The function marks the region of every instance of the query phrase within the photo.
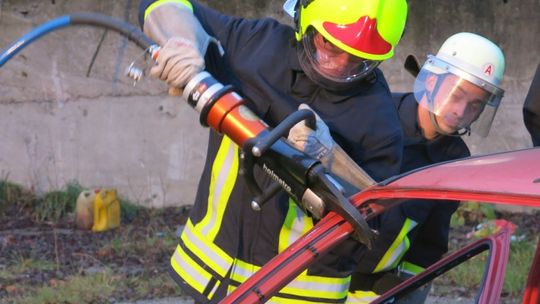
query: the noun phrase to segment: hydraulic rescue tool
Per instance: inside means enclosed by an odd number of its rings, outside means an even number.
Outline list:
[[[281,189],[285,190],[304,210],[318,219],[322,218],[328,211],[334,211],[351,223],[355,230],[354,236],[360,241],[370,247],[374,233],[369,227],[360,213],[348,200],[342,193],[340,185],[326,171],[321,162],[292,147],[284,138],[292,127],[299,122],[305,119],[315,129],[315,118],[313,112],[306,110],[300,110],[291,114],[272,130],[248,108],[244,104],[244,99],[234,91],[233,86],[224,86],[216,80],[207,72],[200,72],[188,83],[183,92],[184,97],[191,106],[200,113],[200,121],[202,125],[211,127],[218,132],[227,135],[241,148],[241,171],[255,196],[252,202],[252,207],[258,211],[268,199]],[[254,164],[259,166],[276,182],[267,189],[260,189],[253,175]],[[153,48],[157,52],[159,48]]]

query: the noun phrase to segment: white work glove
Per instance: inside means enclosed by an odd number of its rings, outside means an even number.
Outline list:
[[[322,120],[309,106],[301,104],[298,109],[308,109],[315,113],[317,130],[313,130],[305,125],[305,121],[298,123],[291,129],[287,140],[296,148],[304,152],[310,156],[319,160],[327,170],[338,176],[359,190],[363,189],[376,183],[363,169],[359,167],[357,163],[350,158],[347,154],[332,138],[328,127]]]
[[[306,104],[301,104],[298,110],[305,109],[311,110],[315,114],[317,130],[313,130],[306,125],[304,120],[292,127],[289,133],[288,140],[294,147],[304,152],[310,156],[319,160],[325,160],[330,156],[331,152],[335,145],[335,143],[332,138],[328,127],[316,113]]]
[[[196,46],[190,41],[181,37],[173,37],[168,40],[160,50],[156,59],[157,65],[153,66],[150,71],[150,75],[165,81],[169,85],[176,88],[184,88],[189,81],[197,74],[202,71],[205,67],[204,57]]]

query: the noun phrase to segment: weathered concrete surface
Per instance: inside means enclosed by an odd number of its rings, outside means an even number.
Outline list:
[[[396,56],[381,65],[394,91],[410,91],[414,78],[401,68],[407,54],[414,54],[423,62],[428,54],[435,54],[446,38],[457,32],[466,31],[478,33],[497,43],[502,49],[506,58],[506,71],[503,86],[506,92],[496,117],[489,136],[484,139],[473,135],[466,139],[474,154],[513,150],[531,146],[531,141],[523,123],[522,106],[533,75],[540,58],[540,37],[537,33],[540,29],[540,0],[524,0],[520,1],[500,0],[473,1],[467,0],[445,1],[427,0],[409,0],[410,11],[406,33],[396,51]]]
[[[54,32],[35,42],[0,69],[0,169],[2,177],[31,186],[39,192],[61,187],[71,180],[77,180],[83,185],[91,187],[115,186],[121,195],[145,204],[155,206],[192,203],[205,152],[207,130],[199,127],[196,115],[181,99],[166,96],[166,87],[157,81],[144,81],[133,87],[131,81],[124,77],[124,71],[131,61],[139,57],[142,51],[118,35],[89,27],[72,27]],[[135,22],[135,2],[131,1],[6,1],[2,2],[0,45],[4,46],[42,22],[70,12],[81,11],[97,11]],[[90,70],[93,55],[98,55]]]
[[[489,136],[485,138],[473,135],[464,137],[474,155],[525,148],[532,145],[530,137],[523,124],[522,106],[536,67],[540,60],[540,0],[488,0],[478,1],[462,0],[448,1],[426,0],[409,0],[409,17],[405,35],[397,48],[394,58],[381,65],[393,91],[410,91],[413,85],[414,78],[401,68],[408,53],[416,55],[422,64],[428,54],[436,54],[445,39],[457,32],[467,31],[478,33],[497,43],[503,50],[506,60],[506,69],[505,78],[502,85],[505,90],[505,95],[494,121]],[[513,211],[527,211],[524,207],[511,207]],[[501,209],[510,209],[505,206],[497,206]]]
[[[140,56],[141,51],[119,35],[88,27],[77,27],[57,31],[34,43],[0,69],[0,175],[30,186],[40,191],[60,187],[74,178],[86,186],[117,186],[123,196],[157,206],[192,203],[206,148],[206,131],[198,125],[196,114],[178,99],[165,96],[166,87],[157,81],[147,80],[134,87],[122,74],[131,61]],[[506,95],[488,139],[483,141],[473,136],[467,139],[475,154],[529,147],[531,142],[522,122],[521,106],[540,55],[540,0],[490,0],[480,1],[458,0],[454,1],[410,0],[410,16],[407,32],[396,52],[395,58],[381,65],[394,91],[403,91],[412,88],[412,78],[400,67],[407,54],[412,53],[424,59],[427,53],[435,53],[444,40],[453,33],[461,31],[478,32],[500,44],[507,57]],[[96,11],[136,23],[136,0],[109,1],[105,0],[88,0],[74,1],[0,0],[0,44],[2,48],[37,25],[64,14],[79,11]],[[248,1],[233,0],[208,2],[213,6],[228,13],[250,17],[272,16],[286,23],[291,22],[281,11],[282,1]]]

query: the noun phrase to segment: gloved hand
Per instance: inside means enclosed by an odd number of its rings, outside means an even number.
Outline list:
[[[332,138],[328,127],[315,112],[317,130],[313,130],[305,125],[304,120],[292,127],[287,140],[296,148],[304,152],[310,156],[319,160],[327,170],[338,176],[359,190],[363,189],[376,183],[355,161],[350,158],[347,154]],[[305,104],[301,104],[298,109],[307,109],[313,111],[310,107]]]
[[[316,113],[306,104],[301,104],[298,109],[308,109],[315,113],[317,130],[313,130],[307,126],[306,127],[305,121],[300,122],[291,128],[288,138],[289,142],[296,148],[304,152],[312,157],[322,161],[327,159],[331,156],[331,152],[335,145],[335,143],[332,138],[328,127]]]
[[[151,75],[165,81],[172,87],[177,89],[171,89],[169,93],[174,96],[180,93],[178,89],[182,90],[190,79],[205,68],[204,56],[210,43],[215,43],[223,56],[223,50],[219,42],[208,34],[194,15],[191,8],[185,5],[171,2],[162,4],[153,9],[145,19],[144,28],[144,33],[157,43],[162,46],[156,59],[157,63],[150,71]]]
[[[196,46],[190,41],[181,37],[171,37],[159,51],[159,53],[156,59],[157,65],[153,66],[150,71],[150,75],[151,75],[165,81],[171,86],[177,88],[184,88],[187,83],[197,74],[202,71],[205,67],[204,57]]]

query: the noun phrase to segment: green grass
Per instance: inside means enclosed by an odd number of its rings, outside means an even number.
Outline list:
[[[507,293],[511,296],[522,296],[523,291],[534,255],[534,250],[537,240],[531,241],[524,241],[513,243],[511,243],[510,257],[507,265],[507,269],[504,286],[503,293]]]
[[[510,246],[510,252],[502,294],[511,297],[522,297],[523,290],[534,254],[537,240],[525,240],[518,242],[512,242]],[[484,274],[486,266],[487,252],[484,252],[467,261],[443,275],[438,280],[445,284],[456,285],[468,290],[477,290]]]
[[[164,296],[162,295],[173,295],[178,296],[184,293],[181,289],[169,275],[169,274],[165,272],[163,273],[147,274],[141,277],[132,277],[128,278],[124,281],[126,285],[125,288],[130,288],[133,292],[131,296],[132,299],[138,299],[159,298]]]
[[[42,286],[29,291],[29,294],[16,300],[17,303],[26,304],[36,304],[63,303],[67,304],[76,303],[108,303],[110,298],[113,297],[115,288],[119,285],[119,277],[113,276],[110,270],[103,273],[87,276],[71,276],[62,281],[54,281],[49,284],[52,286]]]
[[[169,252],[174,249],[178,241],[174,234],[168,232],[161,235],[149,235],[147,238],[139,240],[132,240],[126,235],[117,235],[106,244],[101,251],[106,252],[111,249],[116,255],[125,256],[141,253],[156,252]]]
[[[106,269],[104,272],[92,275],[83,275],[71,276],[61,280],[52,280],[41,286],[18,286],[18,291],[21,295],[5,299],[7,302],[0,301],[0,303],[39,304],[46,304],[61,303],[65,304],[80,303],[108,303],[118,301],[117,295],[125,295],[127,290],[129,290],[129,300],[156,298],[173,295],[177,296],[182,294],[180,287],[174,282],[166,272],[158,273],[145,273],[140,276],[132,276],[114,275],[111,269]],[[0,275],[4,275],[1,271]]]
[[[142,207],[136,204],[131,201],[120,196],[118,199],[120,204],[121,222],[124,224],[132,222],[135,219]]]
[[[0,271],[0,278],[7,280],[10,280],[17,277],[17,276],[26,272],[33,271],[40,271],[53,270],[56,268],[56,264],[50,261],[42,260],[37,260],[29,258],[25,258],[21,256],[13,259],[13,263],[8,266]]]
[[[0,216],[4,215],[8,208],[14,208],[21,209],[26,207],[30,207],[34,204],[35,199],[34,195],[29,191],[25,189],[21,186],[14,183],[8,181],[4,178],[5,179],[0,179]]]
[[[49,221],[56,222],[67,214],[75,210],[76,202],[79,195],[84,189],[78,182],[74,181],[67,184],[63,189],[50,191],[44,194],[44,196],[36,202],[33,212],[37,220],[44,221]]]

